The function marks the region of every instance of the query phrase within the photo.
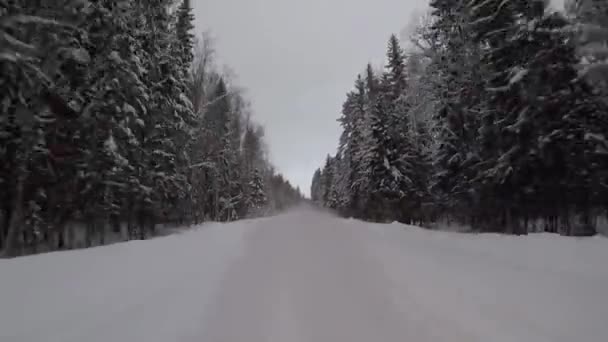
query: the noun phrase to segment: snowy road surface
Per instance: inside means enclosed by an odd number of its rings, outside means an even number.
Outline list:
[[[494,235],[467,235],[428,231],[401,225],[377,225],[341,219],[307,207],[276,217],[222,225],[212,224],[182,234],[140,242],[132,242],[85,250],[57,253],[0,261],[0,342],[120,342],[192,341],[203,342],[326,342],[524,341],[537,342],[608,341],[608,239],[599,237],[580,239],[558,237],[544,234],[520,238]]]

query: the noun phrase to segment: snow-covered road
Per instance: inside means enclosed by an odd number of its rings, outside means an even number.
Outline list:
[[[13,342],[203,341],[208,342],[326,342],[463,341],[604,342],[608,340],[608,239],[599,237],[582,239],[564,238],[545,234],[520,238],[494,235],[465,235],[428,231],[401,225],[377,225],[338,218],[310,208],[301,208],[280,216],[223,225],[208,225],[182,234],[140,242],[132,242],[86,250],[50,254],[0,261],[0,341]]]

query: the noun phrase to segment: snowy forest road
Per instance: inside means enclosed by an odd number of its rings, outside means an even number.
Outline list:
[[[601,237],[575,239],[546,234],[518,237],[437,232],[399,224],[380,225],[339,218],[319,210],[303,207],[279,216],[224,224],[209,224],[167,237],[75,251],[54,253],[0,261],[0,342],[81,342],[135,341],[158,342],[322,342],[467,341],[599,342],[608,340],[608,297],[605,292],[608,281],[608,239]]]
[[[206,341],[220,342],[239,341],[275,341],[280,342],[328,341],[360,342],[405,340],[417,329],[410,326],[391,300],[388,287],[389,282],[380,263],[367,253],[365,233],[344,221],[324,215],[312,215],[308,212],[299,212],[291,215],[277,217],[271,225],[261,227],[250,236],[246,253],[228,274],[211,321]]]

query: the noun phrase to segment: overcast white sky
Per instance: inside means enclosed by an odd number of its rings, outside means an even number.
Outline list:
[[[238,76],[237,83],[247,89],[247,98],[252,101],[256,120],[266,127],[266,137],[273,163],[291,182],[308,194],[313,171],[322,164],[327,154],[334,153],[340,132],[337,121],[346,94],[352,87],[357,73],[361,72],[368,61],[378,64],[383,63],[386,43],[391,33],[399,33],[413,17],[414,13],[422,13],[427,8],[428,0],[193,0],[198,32],[209,29],[215,37],[220,63],[229,65]]]
[[[221,63],[229,65],[238,76],[237,82],[247,89],[247,98],[252,101],[256,120],[266,127],[266,137],[273,163],[291,181],[307,193],[314,170],[322,164],[327,153],[334,153],[340,132],[337,121],[346,94],[351,88],[357,75],[369,60],[380,64],[383,60],[386,42],[391,33],[397,33],[405,27],[414,8],[425,9],[427,1],[421,0],[193,0],[198,32],[210,29],[216,38],[216,46]]]

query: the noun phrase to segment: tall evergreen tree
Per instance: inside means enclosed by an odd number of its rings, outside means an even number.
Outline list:
[[[333,197],[334,193],[332,192],[333,188],[334,180],[334,158],[329,155],[328,154],[325,165],[323,169],[322,188],[322,197],[323,205],[331,208],[332,204],[335,203],[335,198]]]
[[[314,174],[313,177],[311,185],[311,199],[314,203],[319,204],[323,204],[321,203],[322,197],[322,188],[321,190],[322,184],[321,185],[322,180],[322,176],[321,169],[317,169]]]
[[[436,149],[433,156],[434,172],[431,184],[435,197],[436,205],[445,210],[459,213],[463,219],[472,214],[469,210],[478,199],[474,190],[472,181],[476,178],[476,171],[474,167],[479,161],[478,131],[480,123],[479,117],[485,113],[482,102],[485,91],[483,86],[484,68],[481,62],[481,51],[471,28],[472,16],[465,0],[436,0],[431,2],[433,21],[425,34],[427,40],[431,42],[432,49],[430,71],[436,74],[432,82],[433,91],[439,102],[435,118]]]
[[[176,27],[178,54],[181,57],[184,68],[183,72],[188,73],[194,59],[194,38],[192,31],[194,28],[194,16],[192,13],[191,0],[183,0],[178,10]]]

